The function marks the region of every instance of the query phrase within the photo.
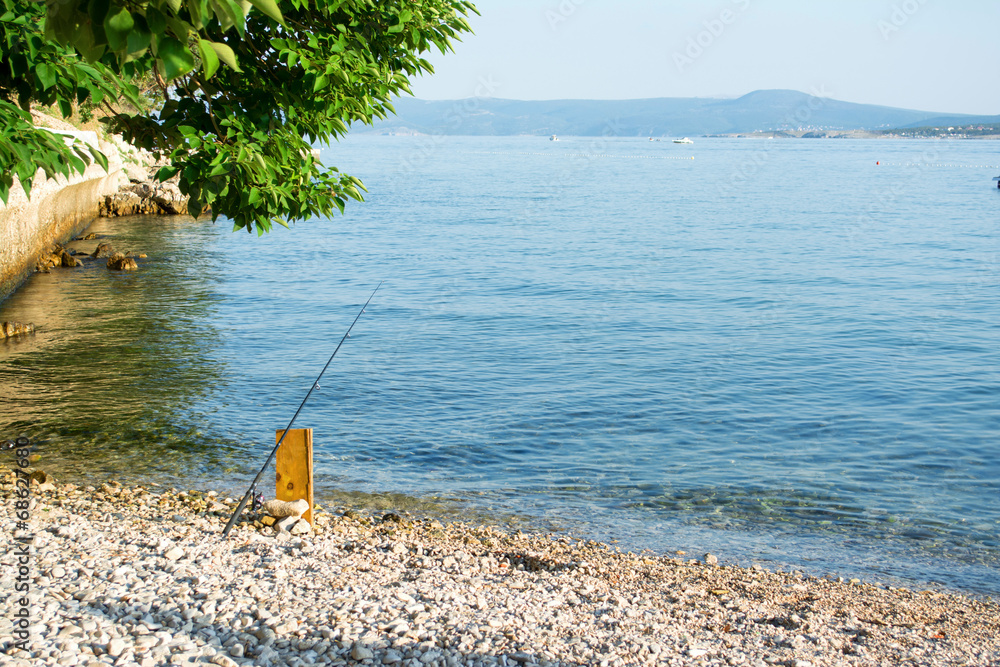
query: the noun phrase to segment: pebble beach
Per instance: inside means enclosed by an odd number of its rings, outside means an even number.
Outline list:
[[[0,585],[0,664],[87,666],[213,664],[228,667],[243,665],[553,666],[560,665],[728,665],[810,667],[833,665],[1000,665],[1000,605],[987,599],[730,566],[712,554],[623,553],[611,546],[566,535],[531,534],[389,514],[373,515],[334,507],[315,510],[313,526],[248,514],[226,540],[221,533],[237,501],[212,492],[122,486],[114,483],[83,487],[40,479],[31,485],[28,528],[17,530],[15,474],[3,468],[0,489],[6,541]]]

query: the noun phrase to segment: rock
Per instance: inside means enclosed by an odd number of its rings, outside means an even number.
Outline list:
[[[34,325],[29,323],[28,324],[17,322],[5,321],[0,326],[0,338],[7,338],[34,333],[35,329]]]
[[[103,258],[110,257],[115,254],[115,250],[111,244],[107,242],[100,242],[91,255],[92,258]]]
[[[221,653],[218,653],[210,659],[212,663],[221,667],[238,667],[238,663],[231,658]],[[235,656],[239,657],[243,656],[241,651],[240,656]]]
[[[266,526],[272,526],[276,523],[276,519],[271,516],[263,516],[260,520],[261,523]]]
[[[188,210],[187,208],[189,197],[180,192],[179,186],[169,182],[165,182],[155,189],[151,197],[152,201],[156,203],[166,214],[187,214]]]
[[[79,236],[74,238],[75,241],[92,240],[98,238],[98,233],[92,232],[85,235]]]
[[[300,518],[309,508],[309,504],[307,500],[302,499],[291,502],[273,499],[264,503],[261,508],[261,512],[275,518],[290,517]]]
[[[716,556],[710,553],[706,553],[703,558],[704,563],[708,565],[714,565],[718,564],[719,560]]]
[[[382,663],[388,665],[392,664],[396,664],[402,662],[403,658],[402,654],[394,650],[388,650],[385,654],[382,659]]]
[[[120,638],[112,638],[107,646],[107,654],[113,657],[118,657],[124,652],[126,645],[124,641]]]
[[[374,652],[359,642],[355,642],[352,648],[350,654],[353,659],[359,661],[374,658]]]
[[[59,254],[61,266],[70,268],[78,266],[80,263],[71,255],[64,249],[62,249]]]
[[[134,258],[126,256],[122,253],[118,252],[108,259],[107,267],[112,270],[137,270],[138,266]]]
[[[312,528],[308,521],[306,521],[303,519],[299,519],[291,528],[289,532],[293,535],[303,535],[308,534],[312,532]]]
[[[163,554],[164,558],[169,559],[167,560],[175,561],[183,557],[185,554],[184,550],[177,546],[175,546]]]
[[[389,512],[382,517],[382,523],[402,523],[403,519],[397,513]]]
[[[242,644],[237,643],[229,648],[229,655],[235,658],[243,657],[245,649]]]
[[[273,526],[280,532],[289,532],[293,526],[298,523],[298,517],[293,517],[285,517],[277,521]]]
[[[148,177],[148,170],[144,165],[133,162],[126,162],[124,165],[124,171],[130,182],[135,183],[140,183],[146,181]]]

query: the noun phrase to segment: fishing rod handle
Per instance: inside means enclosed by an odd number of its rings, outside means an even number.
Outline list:
[[[245,494],[224,530],[222,534],[223,538],[227,537],[238,520],[246,506],[252,494],[252,489]]]

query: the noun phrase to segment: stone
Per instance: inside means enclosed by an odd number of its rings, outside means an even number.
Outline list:
[[[312,530],[312,528],[308,521],[303,519],[299,519],[292,527],[289,532],[293,535],[300,535],[309,534]]]
[[[212,663],[221,667],[238,667],[238,663],[230,657],[220,653],[218,653],[211,658]]]
[[[100,242],[91,255],[92,258],[109,258],[115,254],[116,252],[111,244],[106,242]]]
[[[173,183],[167,182],[157,187],[150,198],[161,208],[164,213],[177,215],[188,213],[187,205],[190,198],[182,193],[177,185]]]
[[[177,546],[175,546],[163,554],[164,558],[169,559],[167,560],[175,561],[183,557],[185,554],[184,550]]]
[[[274,525],[275,529],[281,532],[289,532],[293,526],[297,524],[299,519],[296,517],[289,516],[278,520]]]
[[[303,499],[290,502],[273,499],[262,504],[261,513],[277,518],[290,517],[300,518],[309,508],[309,502]]]
[[[353,659],[358,661],[374,658],[374,652],[359,642],[355,642],[351,650],[350,654]]]
[[[382,663],[387,665],[401,663],[404,657],[398,652],[394,650],[388,650],[385,654],[382,659]]]
[[[262,516],[260,522],[265,526],[272,526],[276,523],[276,519],[271,516]]]
[[[107,645],[107,652],[111,657],[118,657],[123,653],[126,647],[124,640],[120,638],[112,638]]]
[[[112,270],[120,270],[124,271],[133,270],[137,270],[138,266],[135,260],[131,257],[129,257],[122,253],[117,252],[109,258],[107,262],[107,267]]]
[[[703,558],[704,563],[708,565],[718,565],[719,560],[716,556],[710,553],[706,553]]]
[[[64,249],[63,248],[59,254],[61,266],[70,268],[78,266],[81,263],[77,260]]]
[[[14,321],[4,321],[0,326],[0,338],[8,338],[34,333],[35,329],[34,325],[29,323],[27,324]]]

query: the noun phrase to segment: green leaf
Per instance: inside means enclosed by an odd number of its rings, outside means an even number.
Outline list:
[[[284,26],[284,20],[279,8],[275,0],[249,0],[252,5],[260,11]]]
[[[209,42],[212,48],[220,60],[236,72],[241,72],[233,49],[226,44],[218,42]]]
[[[177,174],[181,170],[177,167],[173,166],[164,166],[159,169],[155,177],[158,181],[163,182],[170,179]]]
[[[55,85],[56,81],[56,73],[54,68],[47,63],[42,63],[37,66],[36,71],[39,80],[42,84],[44,89],[48,89]]]
[[[214,49],[212,43],[203,39],[199,39],[199,48],[206,80],[211,78],[219,68],[219,58]]]
[[[313,88],[313,92],[315,93],[329,85],[329,80],[326,75],[322,75],[316,78]]]
[[[165,15],[156,8],[151,5],[147,7],[145,16],[148,27],[151,33],[157,34],[161,34],[165,31],[167,23]]]
[[[109,10],[110,0],[90,0],[87,7],[87,12],[92,22],[96,24],[102,24],[107,16]]]
[[[128,33],[126,44],[126,53],[134,57],[141,55],[147,50],[151,42],[151,36],[150,32],[140,29],[137,22],[136,28]]]
[[[182,0],[166,0],[166,1],[175,15],[179,14],[182,4]]]
[[[109,170],[107,157],[103,153],[92,146],[88,144],[87,148],[91,155],[97,163],[101,165],[103,169],[107,172]]]
[[[109,46],[116,51],[122,51],[126,45],[129,31],[134,27],[134,21],[127,9],[122,8],[114,14],[108,14],[104,21],[104,28],[107,38]]]
[[[172,37],[161,37],[158,44],[157,57],[163,64],[165,78],[170,81],[191,71],[195,65],[194,57],[188,49],[179,41]]]

